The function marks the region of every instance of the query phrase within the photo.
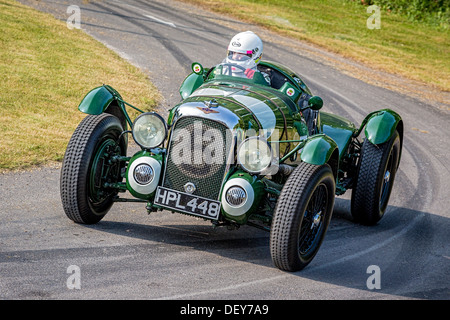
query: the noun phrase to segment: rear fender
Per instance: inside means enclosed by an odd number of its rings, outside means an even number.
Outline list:
[[[365,135],[368,140],[372,143],[376,145],[384,143],[388,141],[392,136],[396,129],[399,133],[401,141],[403,140],[403,122],[400,116],[395,112],[389,109],[385,109],[368,115],[362,124],[366,123],[365,131]]]
[[[329,137],[325,135],[321,134],[322,135],[316,135],[309,138],[303,148],[300,157],[302,161],[315,165],[329,164],[335,177],[336,179],[337,177],[339,161],[339,150],[334,140]]]

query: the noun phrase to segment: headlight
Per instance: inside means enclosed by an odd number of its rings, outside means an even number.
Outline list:
[[[150,183],[153,180],[154,176],[154,171],[152,167],[148,164],[147,163],[144,163],[137,165],[134,169],[133,175],[136,182],[141,185],[146,185]]]
[[[147,112],[149,113],[144,113],[137,117],[134,122],[132,132],[135,142],[143,148],[148,149],[156,147],[163,143],[167,135],[167,127],[166,123],[162,117],[157,114],[153,112]]]
[[[233,186],[226,191],[226,197],[225,197],[228,204],[234,207],[236,207],[240,206],[244,203],[247,198],[247,195],[244,189],[239,186]]]
[[[272,150],[268,142],[264,139],[260,137],[250,137],[242,142],[238,148],[237,157],[238,162],[247,172],[252,173],[259,173],[269,167],[272,161]]]

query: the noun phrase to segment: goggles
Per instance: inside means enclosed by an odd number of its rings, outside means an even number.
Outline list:
[[[250,50],[248,54],[232,51],[228,51],[228,58],[229,60],[238,61],[244,61],[248,60],[252,58],[252,53]]]

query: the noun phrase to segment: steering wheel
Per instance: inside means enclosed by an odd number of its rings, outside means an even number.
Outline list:
[[[232,71],[232,69],[230,68],[234,67],[241,70],[244,74],[247,69],[239,65],[234,64],[230,63],[224,63],[220,65],[224,66],[222,67],[227,67],[228,69],[228,74],[231,75]],[[221,73],[225,74],[224,72]]]

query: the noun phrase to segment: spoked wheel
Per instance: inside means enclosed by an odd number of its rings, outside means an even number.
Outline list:
[[[302,269],[310,263],[319,250],[330,222],[334,205],[335,187],[335,181],[331,168],[327,165],[317,166],[302,162],[291,174],[282,191],[278,200],[272,223],[270,238],[270,246],[273,263],[279,268],[288,271],[297,271]]]
[[[300,256],[305,257],[309,256],[313,252],[317,246],[324,227],[324,217],[323,213],[326,212],[328,204],[328,191],[325,184],[321,183],[314,191],[308,203],[308,205],[304,215],[299,237],[299,252]]]
[[[366,225],[372,225],[377,223],[383,216],[387,207],[392,189],[398,166],[400,157],[400,150],[401,146],[399,134],[396,130],[390,140],[380,145],[374,145],[368,139],[364,140],[358,170],[356,184],[352,192],[351,207],[351,211],[352,215],[356,221]]]
[[[99,222],[110,209],[113,203],[113,199],[117,194],[117,189],[112,187],[115,183],[122,181],[121,171],[125,164],[117,159],[121,156],[125,156],[127,147],[126,143],[121,135],[123,129],[118,118],[108,114],[88,115],[78,126],[69,142],[65,155],[61,171],[61,181],[60,190],[63,207],[66,214],[70,219],[78,223],[90,224]]]

